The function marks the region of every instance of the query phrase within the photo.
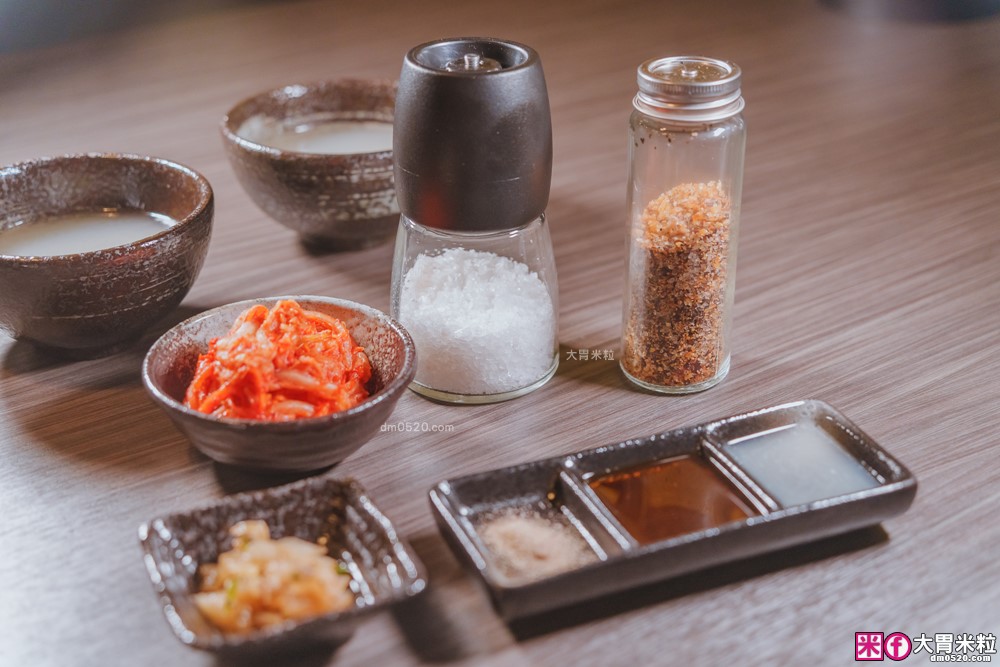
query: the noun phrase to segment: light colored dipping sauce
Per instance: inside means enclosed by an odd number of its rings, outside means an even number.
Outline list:
[[[785,506],[803,504],[877,487],[880,483],[866,468],[829,433],[814,423],[800,423],[730,441],[725,450],[743,469],[759,482],[772,497]]]
[[[623,527],[641,544],[647,544],[723,525],[760,514],[734,486],[712,466],[699,457],[686,455],[644,466],[595,478],[589,482],[590,486]]]
[[[297,125],[259,124],[250,119],[240,130],[240,135],[258,143],[283,150],[307,153],[342,155],[370,153],[392,150],[393,128],[392,123],[375,121],[332,121],[316,123],[305,123]]]
[[[20,225],[0,232],[0,254],[18,256],[42,256],[65,255],[106,249],[138,241],[157,234],[176,224],[175,220],[163,214],[137,211],[118,211],[74,214],[54,217]]]

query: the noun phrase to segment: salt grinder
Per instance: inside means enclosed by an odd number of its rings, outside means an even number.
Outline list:
[[[484,403],[511,399],[536,389],[553,375],[558,364],[556,275],[549,232],[544,213],[549,198],[552,158],[551,120],[544,76],[538,54],[528,46],[492,38],[441,39],[414,47],[404,58],[394,113],[395,186],[401,213],[393,267],[391,312],[412,334],[417,348],[418,370],[412,389],[435,400],[459,403]]]

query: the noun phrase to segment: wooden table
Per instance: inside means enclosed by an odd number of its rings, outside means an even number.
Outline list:
[[[555,132],[555,166],[549,211],[560,278],[562,364],[555,379],[534,394],[508,403],[477,407],[443,407],[408,392],[393,414],[396,421],[453,427],[449,432],[381,433],[332,473],[357,476],[415,547],[430,572],[431,588],[417,604],[369,620],[338,652],[289,659],[289,664],[622,664],[847,664],[856,631],[1000,634],[1000,490],[997,429],[1000,388],[1000,21],[937,25],[858,21],[810,2],[574,2],[445,3],[279,3],[211,13],[0,58],[0,164],[61,152],[124,151],[164,156],[195,167],[212,181],[217,195],[216,230],[205,268],[179,312],[127,352],[100,360],[68,363],[45,357],[28,344],[0,341],[0,633],[0,665],[210,665],[214,658],[182,647],[165,625],[141,562],[135,528],[153,515],[198,505],[238,490],[276,483],[221,468],[195,452],[145,395],[137,372],[146,347],[171,323],[206,308],[259,295],[310,293],[340,296],[388,309],[392,244],[350,254],[313,256],[250,203],[225,161],[216,125],[227,108],[242,97],[279,84],[342,76],[395,77],[408,47],[443,35],[490,34],[526,42],[540,50],[548,81]],[[804,397],[822,398],[842,409],[914,471],[921,485],[912,510],[878,529],[766,556],[595,602],[512,630],[495,616],[482,589],[460,567],[433,524],[425,492],[440,479],[624,439]],[[624,270],[625,129],[639,61],[688,51],[730,58],[744,67],[749,135],[731,375],[717,389],[679,399],[634,392],[613,360],[564,361],[569,350],[618,350]]]

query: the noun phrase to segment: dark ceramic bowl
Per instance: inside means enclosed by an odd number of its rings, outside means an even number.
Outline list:
[[[307,85],[290,85],[253,96],[237,104],[223,119],[221,129],[226,154],[242,186],[261,210],[274,219],[299,233],[307,244],[335,250],[363,248],[383,242],[394,235],[398,224],[399,212],[393,185],[393,162],[391,149],[372,153],[342,154],[306,153],[272,147],[265,143],[283,128],[302,127],[330,121],[377,121],[392,124],[397,84],[389,81],[344,79]]]
[[[198,449],[216,461],[249,469],[300,472],[315,470],[336,464],[357,450],[375,434],[390,415],[397,401],[412,380],[415,372],[415,349],[411,337],[401,325],[380,311],[351,301],[317,296],[283,296],[242,301],[206,311],[179,324],[162,336],[150,349],[143,363],[143,381],[151,396]],[[207,351],[210,340],[226,333],[240,314],[255,304],[271,306],[283,299],[294,299],[304,308],[321,312],[342,319],[358,344],[366,350],[372,366],[372,378],[369,385],[370,397],[354,408],[327,416],[282,422],[221,418],[190,409],[182,403],[194,372],[198,355]]]
[[[224,652],[247,652],[260,659],[262,651],[292,648],[302,643],[341,643],[350,637],[360,617],[420,593],[428,583],[422,564],[410,547],[398,537],[394,527],[367,496],[363,488],[354,480],[314,477],[282,487],[230,496],[208,507],[157,518],[139,527],[139,537],[145,553],[144,561],[170,627],[181,642],[196,648]],[[247,634],[226,633],[213,626],[197,609],[192,596],[198,589],[198,566],[216,562],[220,553],[230,548],[229,527],[247,518],[265,520],[274,539],[289,536],[327,545],[329,556],[347,565],[357,602],[352,609],[307,620],[282,624]]]
[[[113,350],[140,337],[145,330],[176,307],[186,295],[202,267],[210,239],[213,215],[213,192],[206,178],[189,168],[160,158],[115,154],[92,154],[40,159],[0,168],[0,231],[16,226],[42,224],[53,216],[114,210],[150,212],[166,215],[179,222],[163,231],[130,244],[76,254],[49,256],[0,255],[0,329],[11,335],[78,356],[92,356]]]

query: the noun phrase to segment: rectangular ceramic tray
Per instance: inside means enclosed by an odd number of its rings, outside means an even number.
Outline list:
[[[809,400],[773,407],[712,422],[562,456],[440,482],[428,495],[442,533],[459,557],[483,580],[499,613],[506,619],[523,617],[701,569],[873,525],[907,510],[916,494],[917,481],[909,471],[844,416],[824,402]],[[627,532],[588,484],[591,478],[687,454],[701,455],[745,493],[761,515],[643,545]],[[816,425],[833,438],[874,477],[875,487],[787,507],[777,500],[725,451],[735,441],[792,425]],[[528,509],[577,529],[597,557],[586,565],[527,583],[513,582],[502,574],[476,527],[505,509]]]
[[[268,649],[275,647],[314,642],[339,643],[350,637],[358,620],[364,615],[415,595],[427,587],[424,567],[410,547],[398,537],[389,519],[377,508],[357,481],[319,476],[275,488],[229,496],[214,505],[157,518],[138,528],[145,564],[170,627],[181,642],[196,648],[226,652]],[[216,562],[220,552],[230,548],[229,527],[248,518],[266,520],[273,538],[291,536],[326,545],[330,556],[346,565],[357,601],[352,609],[298,622],[290,622],[244,635],[225,633],[214,627],[195,607],[192,595],[196,592],[199,565]]]

